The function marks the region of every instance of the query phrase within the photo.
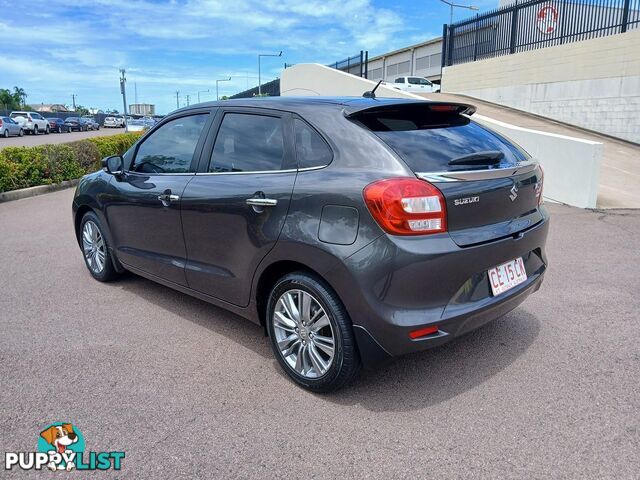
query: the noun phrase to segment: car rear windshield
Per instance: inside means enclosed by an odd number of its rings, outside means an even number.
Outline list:
[[[390,109],[365,111],[350,117],[362,126],[370,130],[395,151],[400,158],[415,172],[433,172],[469,169],[469,166],[461,165],[452,166],[448,162],[473,154],[498,151],[503,154],[500,163],[491,167],[504,167],[527,159],[528,155],[519,147],[500,135],[487,129],[456,112],[434,112],[422,106],[405,106],[394,110]]]

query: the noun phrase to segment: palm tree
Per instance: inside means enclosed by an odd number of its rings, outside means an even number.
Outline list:
[[[24,108],[25,105],[26,97],[28,96],[24,90],[25,89],[19,88],[21,87],[14,86],[14,91],[13,95],[19,105],[21,103]]]

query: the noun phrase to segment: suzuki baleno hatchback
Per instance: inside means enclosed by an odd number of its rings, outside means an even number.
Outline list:
[[[297,384],[317,392],[333,391],[353,378],[361,366],[374,366],[392,357],[440,345],[511,311],[540,287],[546,268],[545,246],[549,217],[542,203],[543,173],[538,163],[514,143],[472,120],[474,107],[463,104],[376,98],[281,98],[204,103],[175,111],[155,126],[123,155],[103,159],[104,169],[82,178],[73,201],[74,228],[89,271],[96,280],[108,281],[127,270],[224,308],[264,326],[279,364]]]

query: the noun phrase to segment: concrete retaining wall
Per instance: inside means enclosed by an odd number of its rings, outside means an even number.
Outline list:
[[[544,197],[548,199],[583,208],[596,208],[596,203],[602,157],[602,143],[595,142],[544,132],[519,127],[478,115],[473,115],[474,120],[512,139],[540,161],[545,171]],[[281,91],[283,96],[361,96],[364,91],[370,90],[375,86],[374,82],[320,65],[312,64],[301,64],[284,70],[281,80]],[[376,93],[378,97],[410,98],[422,101],[429,101],[422,97],[400,91],[381,85]]]
[[[640,144],[640,28],[625,33],[530,51],[447,67],[443,70],[442,87],[443,92],[462,94],[515,108],[634,142]]]

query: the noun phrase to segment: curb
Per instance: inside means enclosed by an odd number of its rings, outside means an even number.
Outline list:
[[[37,186],[0,193],[0,203],[32,197],[73,187],[79,183],[80,179],[74,179],[65,181],[55,184]]]

